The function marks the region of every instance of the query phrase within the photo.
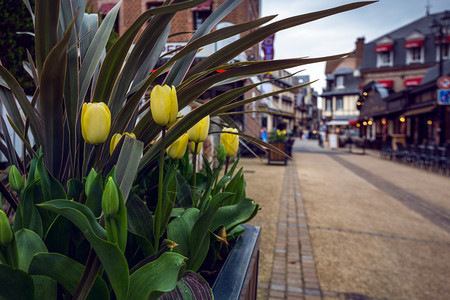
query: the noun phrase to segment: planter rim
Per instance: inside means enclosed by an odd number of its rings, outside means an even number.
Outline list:
[[[216,300],[221,299],[239,299],[241,293],[245,282],[250,265],[253,256],[256,255],[259,249],[261,227],[249,225],[241,225],[244,227],[245,231],[238,239],[235,245],[230,252],[217,278],[212,287],[213,293]]]

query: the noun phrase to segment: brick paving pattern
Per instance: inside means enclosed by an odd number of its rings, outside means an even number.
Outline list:
[[[270,285],[269,288],[269,299],[321,299],[322,295],[314,263],[314,259],[309,232],[306,221],[306,217],[301,193],[297,173],[294,162],[290,161],[286,169],[284,178],[283,189],[280,206],[280,211],[274,255],[274,260]]]

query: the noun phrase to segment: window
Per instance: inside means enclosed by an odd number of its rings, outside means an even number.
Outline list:
[[[206,19],[211,13],[211,11],[194,11],[193,14],[193,20],[194,30],[197,30]]]
[[[336,79],[336,87],[339,88],[344,88],[344,76],[340,75],[342,76],[337,76]]]
[[[393,66],[393,52],[391,51],[383,51],[377,53],[377,67],[392,66]]]
[[[421,47],[413,47],[407,49],[407,64],[418,63],[423,63],[424,61],[423,56],[424,58],[423,50],[425,48]]]
[[[338,97],[336,100],[336,110],[338,111],[342,111],[343,109],[343,101],[342,97]]]
[[[326,111],[332,111],[332,99],[328,98],[326,100]]]
[[[448,43],[444,43],[441,45],[442,49],[442,60],[449,60],[450,58],[450,44]],[[436,61],[438,62],[440,58],[440,48],[438,43],[436,46]]]

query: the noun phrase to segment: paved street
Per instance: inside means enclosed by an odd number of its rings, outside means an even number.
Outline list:
[[[450,178],[408,166],[381,159],[373,151],[365,155],[347,153],[347,148],[340,151],[326,149],[318,147],[317,141],[297,141],[294,145],[293,160],[286,166],[273,166],[255,159],[245,159],[242,163],[247,171],[248,195],[261,204],[261,211],[253,223],[262,227],[261,267],[259,281],[259,299],[447,299],[450,294]],[[359,149],[352,150],[360,154]]]

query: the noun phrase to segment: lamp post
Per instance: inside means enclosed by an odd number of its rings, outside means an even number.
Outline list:
[[[439,77],[443,76],[443,41],[447,34],[449,34],[450,20],[450,11],[445,11],[443,16],[440,19],[440,21],[433,19],[432,23],[430,24],[430,28],[433,33],[438,41],[439,53]],[[439,137],[439,144],[444,143],[445,139],[445,108],[443,105],[439,105],[439,111],[438,109],[440,130]]]

